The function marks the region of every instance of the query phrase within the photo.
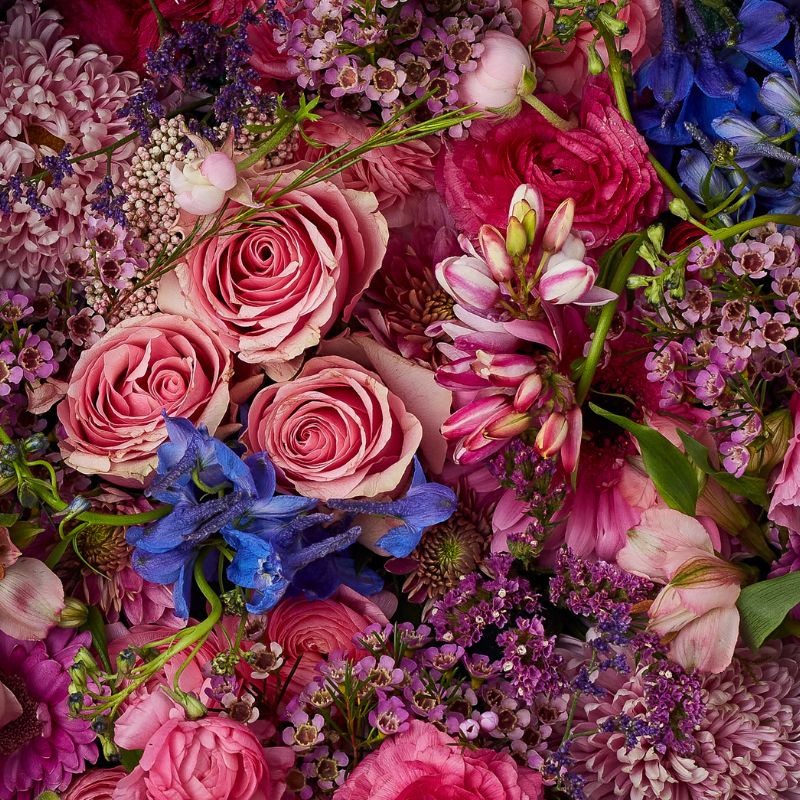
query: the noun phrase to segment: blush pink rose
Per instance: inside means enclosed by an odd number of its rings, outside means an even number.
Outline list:
[[[404,206],[406,198],[414,191],[428,191],[434,188],[434,160],[439,151],[439,141],[433,137],[370,150],[359,161],[342,172],[341,177],[344,186],[351,189],[375,193],[381,211],[393,227],[405,224],[408,215]],[[356,146],[365,142],[375,132],[363,120],[339,112],[323,111],[319,120],[306,126],[305,131],[314,142],[324,144],[323,148],[314,147],[303,142],[297,155],[300,160],[315,161],[333,148],[345,145]]]
[[[153,695],[150,720],[153,725],[140,727],[141,738],[125,738],[124,746],[129,749],[143,749],[141,760],[132,772],[120,781],[113,794],[113,800],[253,800],[280,800],[285,789],[285,775],[294,759],[289,748],[264,749],[252,731],[242,724],[218,715],[210,715],[197,720],[185,720],[182,710],[174,706],[163,694]]]
[[[296,598],[283,600],[270,612],[263,640],[267,643],[278,642],[283,649],[285,663],[284,672],[288,673],[300,657],[300,661],[289,684],[287,699],[297,694],[315,677],[317,665],[323,661],[327,655],[337,652],[349,657],[358,655],[358,649],[353,643],[353,637],[373,623],[387,624],[388,620],[383,611],[371,601],[344,585],[328,600],[307,600]]]
[[[283,195],[278,205],[286,208],[260,210],[236,232],[207,239],[191,250],[187,260],[163,281],[158,295],[161,309],[180,312],[183,308],[217,332],[223,343],[244,361],[263,366],[290,361],[318,342],[341,315],[346,321],[383,260],[388,236],[385,220],[378,212],[374,194],[343,189],[330,182],[321,182]],[[281,178],[278,187],[297,174],[289,172]]]
[[[200,322],[167,313],[127,319],[107,332],[100,341],[82,353],[70,377],[67,394],[56,411],[66,432],[59,447],[67,464],[81,473],[103,475],[112,482],[130,486],[143,483],[157,463],[156,449],[167,439],[162,412],[203,424],[213,433],[227,411],[229,402],[228,382],[232,371],[230,355],[217,336]]]
[[[542,782],[539,774],[529,769],[518,766],[509,755],[500,752],[459,748],[455,740],[431,724],[415,720],[411,722],[407,731],[385,740],[379,749],[366,757],[354,770],[343,785],[333,796],[334,800],[476,800],[539,800],[543,797]]]
[[[402,401],[385,386],[376,374],[347,359],[330,356],[310,359],[295,379],[264,388],[253,400],[248,417],[248,428],[243,438],[250,451],[266,451],[283,480],[305,496],[320,499],[370,497],[394,491],[406,477],[422,436],[422,425],[406,408]]]
[[[112,800],[114,790],[122,778],[126,776],[126,770],[121,766],[111,769],[93,769],[76,778],[63,796],[63,800]]]
[[[594,80],[585,88],[580,105],[578,127],[567,131],[558,130],[533,109],[527,107],[516,117],[496,125],[473,126],[473,133],[468,140],[449,143],[439,163],[437,184],[460,230],[475,236],[483,223],[502,228],[507,224],[507,209],[517,187],[524,182],[540,189],[547,217],[566,199],[575,200],[574,231],[581,234],[588,248],[597,248],[615,241],[627,232],[641,229],[659,214],[663,205],[664,190],[647,158],[648,147],[634,126],[623,119],[616,109],[607,80]],[[543,98],[560,116],[567,117],[569,110],[562,97]]]

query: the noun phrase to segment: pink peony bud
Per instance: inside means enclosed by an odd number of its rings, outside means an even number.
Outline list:
[[[560,413],[552,413],[545,421],[538,433],[535,442],[535,446],[538,452],[544,457],[551,457],[557,453],[567,438],[569,427],[566,417]]]
[[[488,266],[482,259],[471,256],[459,256],[446,259],[436,266],[436,273],[439,283],[462,305],[480,310],[492,308],[500,297],[499,287],[492,275]]]
[[[505,239],[497,228],[489,225],[483,225],[479,231],[479,241],[486,263],[493,278],[498,283],[511,280],[514,274],[513,264],[507,251]]]
[[[557,252],[562,248],[572,228],[575,209],[575,202],[571,197],[561,203],[553,213],[545,229],[542,246],[546,252]]]
[[[471,106],[477,110],[497,110],[512,106],[525,89],[525,75],[531,71],[532,61],[528,49],[514,36],[495,30],[491,30],[485,34],[482,41],[484,48],[476,69],[463,75],[458,85],[459,99],[463,104]]]

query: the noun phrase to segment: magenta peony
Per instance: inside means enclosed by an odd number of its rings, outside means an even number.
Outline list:
[[[251,451],[266,451],[283,480],[305,496],[325,500],[333,498],[371,497],[396,490],[407,476],[412,459],[422,439],[422,429],[419,420],[408,411],[402,401],[383,384],[376,374],[347,359],[329,356],[310,359],[296,379],[266,387],[253,400],[248,417],[248,427],[243,439]]]
[[[406,731],[387,739],[378,750],[365,758],[356,768],[345,783],[334,795],[334,800],[463,800],[538,800],[543,797],[540,774],[519,766],[506,754],[493,751],[460,749],[452,738],[431,724],[414,720]]]
[[[580,233],[589,249],[608,245],[627,232],[640,229],[654,219],[661,210],[664,192],[653,168],[647,160],[648,150],[644,140],[634,127],[619,115],[605,81],[597,80],[586,87],[579,110],[579,127],[566,131],[558,130],[533,109],[527,108],[514,118],[493,126],[473,127],[474,134],[467,140],[450,143],[439,163],[437,184],[461,230],[471,236],[476,235],[482,224],[505,227],[510,200],[521,183],[533,184],[540,190],[548,217],[567,198],[575,200],[574,231]],[[545,98],[557,113],[567,117],[568,107],[561,98]]]
[[[188,418],[214,431],[228,409],[229,398],[228,383],[232,371],[229,354],[215,335],[200,323],[175,315],[158,314],[128,319],[106,333],[98,343],[82,353],[72,373],[66,398],[58,405],[58,417],[66,432],[59,445],[66,463],[83,474],[100,474],[121,485],[141,484],[157,464],[156,449],[167,438],[162,413]]]

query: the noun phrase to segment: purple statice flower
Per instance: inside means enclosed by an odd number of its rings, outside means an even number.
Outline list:
[[[106,176],[97,186],[91,204],[92,211],[122,227],[127,227],[128,223],[123,207],[127,200],[127,196],[120,193],[115,194],[112,180],[110,176]]]
[[[49,377],[56,370],[56,360],[53,348],[49,341],[44,340],[41,336],[30,332],[26,329],[20,329],[20,336],[23,343],[17,355],[17,365],[22,368],[24,377],[28,382]]]
[[[44,156],[42,159],[42,166],[49,172],[52,179],[52,185],[56,188],[60,188],[65,178],[74,174],[74,169],[69,160],[71,156],[71,147],[66,144],[56,156]]]
[[[94,733],[88,720],[71,715],[69,705],[71,676],[69,670],[79,649],[89,644],[92,639],[88,633],[75,634],[71,629],[53,628],[45,640],[39,641],[20,641],[0,632],[0,685],[5,696],[5,709],[10,715],[0,733],[0,797],[31,800],[46,790],[61,792],[67,788],[74,774],[82,772],[87,761],[93,763],[97,756]]]
[[[23,378],[23,371],[21,367],[15,364],[16,356],[12,349],[12,342],[9,340],[4,340],[0,342],[0,397],[7,397],[12,390],[12,386],[18,385]]]
[[[537,617],[517,618],[513,627],[499,634],[496,639],[497,645],[502,648],[501,660],[503,673],[518,697],[526,703],[531,703],[538,694],[553,694],[563,689],[564,685],[559,673],[562,658],[555,653],[555,637],[548,637],[545,633],[542,620]]]
[[[403,701],[397,695],[380,699],[377,705],[370,713],[368,717],[369,723],[381,733],[386,736],[403,732],[408,729],[409,712],[405,708]]]

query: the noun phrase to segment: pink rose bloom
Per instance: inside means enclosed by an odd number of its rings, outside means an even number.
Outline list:
[[[229,399],[228,383],[232,370],[229,354],[216,335],[199,322],[169,314],[156,314],[151,316],[127,319],[106,333],[100,341],[82,353],[71,375],[67,395],[57,408],[58,418],[66,432],[59,444],[64,461],[72,468],[84,474],[101,474],[114,483],[130,486],[143,483],[157,463],[156,449],[167,439],[162,413],[190,419],[194,424],[205,424],[212,434],[228,409]]]
[[[289,684],[287,700],[298,693],[316,676],[316,667],[331,653],[338,652],[347,657],[356,657],[359,651],[352,641],[354,636],[374,623],[387,624],[388,620],[382,610],[368,599],[343,585],[332,598],[325,600],[307,600],[295,598],[282,600],[269,614],[267,626],[263,639],[265,643],[277,642],[282,646],[285,661],[284,676],[300,657],[300,662]]]
[[[369,151],[359,161],[342,172],[341,179],[346,188],[374,193],[378,201],[379,209],[388,219],[393,228],[407,223],[409,213],[405,207],[405,199],[414,191],[430,191],[434,186],[434,160],[439,151],[439,144],[435,136]],[[306,161],[315,161],[332,149],[346,144],[356,146],[366,141],[375,131],[362,120],[349,115],[330,111],[322,111],[320,120],[306,126],[305,131],[311,139],[326,146],[321,149],[302,142],[297,155],[298,159]]]
[[[794,421],[793,435],[789,442],[782,464],[774,470],[770,489],[772,497],[768,514],[770,520],[795,532],[800,532],[800,397],[796,393],[792,398],[790,405]]]
[[[115,789],[120,780],[127,775],[123,767],[119,766],[112,769],[92,769],[77,778],[69,787],[63,796],[63,800],[112,800]]]
[[[388,237],[386,222],[378,212],[374,195],[345,190],[327,181],[285,194],[278,204],[289,208],[259,210],[239,231],[205,240],[191,250],[186,260],[160,284],[159,304],[162,309],[191,315],[215,330],[226,347],[237,353],[243,361],[264,366],[280,364],[302,355],[305,350],[317,344],[338,318],[349,319],[354,307],[382,262]],[[296,173],[288,173],[280,182],[288,181]]]
[[[396,490],[406,477],[422,436],[421,424],[406,408],[403,402],[384,385],[376,374],[347,359],[329,356],[310,359],[294,380],[275,384],[264,389],[254,398],[248,416],[248,428],[243,438],[250,451],[266,451],[283,480],[304,496],[320,499],[370,497]]]
[[[439,163],[437,185],[461,231],[473,237],[484,223],[505,228],[510,200],[520,184],[534,184],[542,194],[546,216],[550,216],[563,201],[572,198],[575,202],[573,230],[581,235],[588,249],[597,248],[615,241],[626,232],[642,229],[661,212],[664,190],[647,158],[647,145],[635,127],[622,118],[615,106],[606,79],[592,81],[585,89],[579,110],[579,126],[569,131],[558,130],[533,109],[526,107],[518,116],[496,125],[473,126],[470,139],[449,143]],[[562,98],[544,98],[561,117],[568,116],[569,109]]]
[[[116,741],[127,749],[144,749],[138,766],[117,785],[112,800],[235,800],[281,800],[285,787],[285,775],[294,759],[289,748],[263,749],[254,733],[244,725],[222,716],[212,715],[196,720],[185,720],[182,709],[177,708],[162,692],[150,697],[147,711],[136,728],[128,727],[124,735],[116,735]]]
[[[516,764],[507,754],[488,750],[471,750],[458,747],[456,741],[431,724],[413,720],[407,731],[385,740],[379,749],[366,757],[354,770],[344,784],[334,795],[334,800],[466,800],[538,800],[544,796],[540,774]]]

